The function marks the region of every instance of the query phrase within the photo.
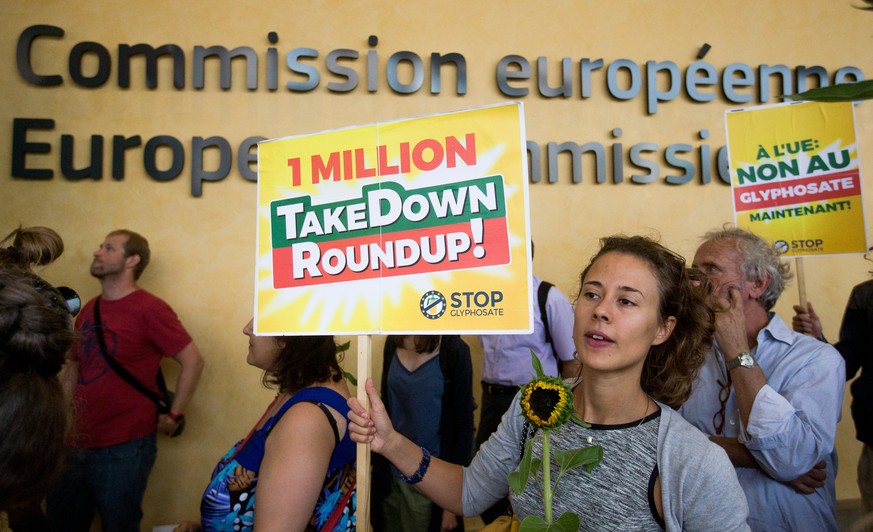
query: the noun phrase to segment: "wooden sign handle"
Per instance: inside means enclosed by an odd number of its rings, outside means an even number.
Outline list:
[[[805,275],[803,261],[803,257],[795,257],[795,266],[797,281],[799,300],[799,305],[805,308],[807,305],[807,300],[805,282]]]
[[[356,476],[357,480],[356,505],[356,529],[362,531],[369,531],[370,490],[371,479],[370,470],[370,443],[358,443],[357,448],[357,455]],[[356,396],[359,402],[365,409],[369,409],[370,405],[366,391],[366,385],[367,379],[371,378],[372,367],[371,363],[372,339],[370,335],[358,335],[357,371],[357,389]]]

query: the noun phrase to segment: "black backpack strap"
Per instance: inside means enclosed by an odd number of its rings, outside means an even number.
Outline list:
[[[549,291],[554,285],[546,281],[541,281],[538,290],[538,303],[545,332],[545,338],[547,343],[552,344],[547,308],[547,300]]]
[[[94,316],[96,328],[96,335],[104,358],[112,370],[136,390],[154,402],[159,409],[170,406],[165,404],[161,397],[156,393],[148,388],[144,385],[118,362],[114,357],[110,356],[105,342],[99,304],[99,296],[94,304]],[[163,380],[163,375],[159,370],[159,385]]]
[[[546,281],[541,281],[537,292],[538,303],[544,328],[546,343],[550,345],[557,361],[559,375],[562,369],[562,362],[558,355],[552,340],[549,321],[548,317],[547,306],[548,295],[550,290],[554,285]]]

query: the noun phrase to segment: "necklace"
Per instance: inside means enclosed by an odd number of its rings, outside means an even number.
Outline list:
[[[638,428],[645,420],[647,416],[649,408],[650,397],[646,393],[646,400],[644,413],[638,424],[632,428]],[[586,440],[589,444],[594,442],[594,436],[586,436]]]

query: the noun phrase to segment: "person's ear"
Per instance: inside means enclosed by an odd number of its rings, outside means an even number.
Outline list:
[[[675,327],[676,323],[676,318],[673,316],[668,316],[659,327],[658,331],[652,345],[659,345],[666,341],[671,335]]]
[[[125,260],[126,267],[133,269],[142,261],[140,255],[137,254],[128,256]]]
[[[766,292],[772,279],[769,274],[764,274],[762,277],[757,279],[753,282],[748,284],[750,287],[750,293],[751,299],[757,300]]]

